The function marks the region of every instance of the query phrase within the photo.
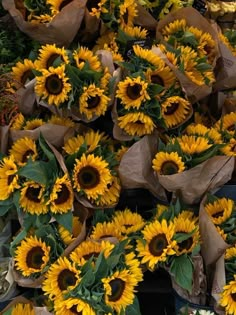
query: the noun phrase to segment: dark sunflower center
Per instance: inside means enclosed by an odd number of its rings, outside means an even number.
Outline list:
[[[118,279],[111,280],[109,283],[111,287],[111,295],[109,297],[109,301],[115,302],[119,300],[121,297],[124,291],[125,287],[125,283],[122,279],[116,278]]]
[[[227,129],[229,131],[234,131],[235,129],[235,124],[230,125]]]
[[[65,290],[70,286],[72,286],[76,284],[76,278],[75,273],[67,269],[63,270],[62,270],[58,276],[58,285],[61,291]]]
[[[89,11],[92,11],[92,8],[98,9],[99,8],[98,3],[99,5],[99,0],[88,0],[86,6]]]
[[[126,224],[123,226],[127,229],[133,226],[132,224]]]
[[[10,185],[13,180],[15,176],[16,175],[9,175],[7,179],[7,184]]]
[[[100,97],[97,95],[93,97],[89,97],[87,101],[88,105],[89,110],[90,109],[95,108],[99,105],[100,101]]]
[[[70,192],[66,184],[62,184],[61,186],[61,190],[57,193],[57,199],[54,201],[56,205],[59,205],[64,203],[68,200],[70,196]]]
[[[51,74],[53,75],[48,76],[45,83],[45,87],[48,93],[50,94],[57,95],[61,93],[63,89],[63,81],[55,74]]]
[[[154,256],[161,256],[164,250],[167,247],[168,243],[165,234],[158,234],[150,241],[149,245],[149,249],[150,253]]]
[[[59,57],[60,57],[60,55],[55,53],[56,54],[53,54],[49,57],[47,61],[46,66],[47,70],[50,66],[52,66],[54,61]]]
[[[139,120],[138,120],[134,122],[136,123],[134,124],[143,125],[143,122]]]
[[[123,19],[125,24],[128,24],[128,18],[129,16],[127,8],[123,16]]]
[[[130,99],[135,100],[139,98],[140,97],[140,93],[142,89],[142,86],[139,84],[135,83],[134,85],[129,85],[127,88],[127,94]]]
[[[43,263],[44,252],[42,248],[39,246],[35,246],[37,247],[33,247],[28,253],[26,257],[26,261],[27,267],[37,269],[41,269],[41,267]]]
[[[22,159],[22,163],[26,162],[28,160],[29,156],[34,154],[34,151],[30,149],[29,149],[23,154]]]
[[[107,234],[109,235],[104,235],[99,238],[101,239],[108,238],[109,237],[113,237],[113,235]]]
[[[218,212],[213,214],[212,215],[213,218],[218,218],[223,216],[224,212],[224,210],[222,210]]]
[[[36,203],[40,203],[40,199],[38,197],[40,192],[40,188],[38,187],[39,188],[32,187],[28,187],[26,191],[25,197],[26,195],[27,199]]]
[[[212,50],[211,46],[210,46],[206,44],[204,47],[205,52],[206,50],[207,55],[209,55],[212,51]]]
[[[27,81],[28,79],[29,81],[32,80],[34,77],[34,75],[32,71],[30,70],[26,70],[28,71],[25,71],[21,77],[21,83],[24,85]]]
[[[99,256],[99,253],[95,252],[91,252],[91,253],[85,255],[82,257],[86,260],[89,260],[92,256],[97,257]]]
[[[180,251],[185,250],[189,250],[191,247],[193,243],[193,238],[192,237],[188,238],[189,239],[183,241],[179,243],[178,242],[178,246]]]
[[[90,166],[86,166],[80,170],[77,176],[78,181],[81,187],[85,189],[90,189],[95,187],[99,184],[100,180],[100,175],[98,171],[94,168]]]
[[[154,84],[156,84],[164,86],[164,81],[163,80],[159,75],[155,74],[156,75],[151,75],[151,82]]]
[[[60,12],[65,6],[73,1],[74,0],[65,0],[60,4],[59,9]]]
[[[170,175],[178,173],[179,168],[177,164],[175,162],[171,161],[167,161],[163,163],[161,167],[161,175]]]
[[[234,299],[232,300],[236,302],[236,293],[231,293],[231,298]]]
[[[173,102],[175,103],[171,103],[170,106],[168,106],[165,110],[164,114],[167,115],[173,115],[171,114],[175,113],[179,106],[179,103]]]
[[[73,314],[82,315],[82,311],[78,312],[77,310],[77,306],[75,305],[73,305],[70,309],[70,310]]]

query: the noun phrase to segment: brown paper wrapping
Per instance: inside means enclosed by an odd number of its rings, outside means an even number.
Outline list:
[[[101,20],[99,19],[95,16],[91,16],[88,9],[85,6],[85,9],[82,23],[83,27],[79,32],[78,35],[79,42],[86,45],[86,44],[91,43],[96,41],[101,25]]]
[[[32,38],[42,44],[55,44],[59,46],[68,46],[73,40],[81,25],[85,12],[86,0],[74,0],[63,8],[53,19],[50,23],[40,23],[36,24],[29,22],[25,21],[23,15],[16,7],[14,0],[2,0],[2,4],[5,10],[9,11],[10,14],[13,18],[18,28]]]
[[[7,154],[8,148],[9,132],[9,130],[10,126],[8,125],[6,126],[0,126],[0,152],[4,154]]]
[[[16,92],[16,94],[18,98],[18,105],[20,112],[24,115],[32,115],[37,106],[37,99],[36,95],[34,91],[34,87],[35,85],[36,79],[34,79],[32,80],[23,86],[19,88]]]
[[[163,188],[160,184],[157,177],[155,177],[152,168],[152,161],[155,155],[158,142],[158,137],[156,132],[152,135],[145,136],[140,140],[132,145],[128,150],[123,156],[120,163],[118,170],[122,188],[126,189],[139,188],[143,188],[148,190],[155,196],[164,201],[167,201],[165,192]]]
[[[148,30],[155,30],[157,26],[157,20],[143,7],[140,3],[136,2],[137,4],[137,9],[138,13],[134,20],[134,24],[139,26],[143,27]]]
[[[204,272],[204,267],[203,260],[201,255],[197,255],[192,257],[193,265],[193,275],[192,292],[190,293],[185,289],[181,288],[175,281],[173,276],[171,276],[173,289],[178,293],[178,295],[185,299],[189,302],[200,305],[204,305],[206,304],[206,300],[207,286],[206,276]]]
[[[222,186],[231,179],[232,173],[234,169],[234,157],[222,156],[215,156],[184,172],[171,175],[157,175],[160,184],[168,191],[173,192],[179,195],[185,204],[198,204],[206,192],[210,192]]]
[[[47,123],[33,130],[10,130],[9,138],[9,142],[14,143],[17,139],[25,137],[28,137],[35,140],[39,138],[40,132],[46,140],[54,146],[59,148],[63,146],[65,138],[69,138],[73,136],[74,136],[74,132],[75,132],[73,128],[59,125],[51,124]]]
[[[172,70],[180,82],[182,88],[184,92],[188,98],[191,103],[194,103],[202,99],[210,94],[212,90],[212,87],[205,85],[198,85],[193,82],[184,74],[179,70],[171,63],[170,62],[165,55],[159,48],[155,47],[151,49],[153,50],[152,51],[162,58],[165,62]]]

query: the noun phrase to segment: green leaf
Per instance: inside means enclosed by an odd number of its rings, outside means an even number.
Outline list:
[[[6,214],[12,207],[14,203],[13,202],[12,198],[11,197],[5,200],[1,200],[0,203],[0,216],[2,216]]]
[[[10,250],[11,256],[15,256],[14,255],[15,246],[27,236],[27,232],[24,228],[14,239],[12,243],[11,241],[11,245]]]
[[[188,290],[190,293],[192,289],[193,273],[193,265],[191,259],[186,255],[182,255],[180,256],[174,257],[170,267],[170,271],[174,277],[175,280],[178,285],[184,289]]]
[[[139,301],[137,297],[138,296],[135,296],[134,301],[132,305],[128,305],[126,308],[125,313],[125,315],[141,315],[140,307],[139,305]]]
[[[47,156],[48,160],[53,162],[54,164],[54,168],[57,169],[57,161],[54,154],[49,147],[46,142],[42,134],[40,132],[39,140],[39,144],[45,155]]]
[[[175,234],[174,239],[175,240],[179,243],[180,243],[188,239],[195,233],[196,229],[196,228],[190,233],[177,233]]]
[[[108,266],[105,258],[103,253],[100,253],[97,259],[96,260],[95,268],[94,270],[96,278],[97,281],[103,278],[107,277],[109,271],[109,267]]]
[[[46,185],[48,181],[47,175],[48,175],[47,169],[48,165],[48,163],[41,161],[37,161],[31,162],[33,161],[29,160],[26,165],[21,168],[18,173],[20,177],[21,176],[27,178],[28,180],[32,180],[42,185]]]
[[[72,233],[72,223],[73,215],[71,211],[66,212],[68,213],[62,214],[53,214],[53,216],[60,225],[61,225],[71,233]]]

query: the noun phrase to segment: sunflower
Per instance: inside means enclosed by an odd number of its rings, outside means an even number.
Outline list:
[[[53,66],[54,61],[59,58],[60,58],[62,63],[68,64],[69,62],[69,58],[68,58],[66,50],[63,48],[65,47],[59,48],[55,46],[57,45],[53,44],[46,44],[39,49],[39,55],[37,60],[35,61],[35,65],[38,70],[45,69],[49,69],[49,67]]]
[[[106,2],[106,0],[99,0],[101,1],[95,0],[97,1],[92,0],[88,0],[86,4],[86,8],[88,9],[89,13],[91,16],[95,16],[98,20],[100,17],[102,12],[103,13],[105,14],[109,12],[108,11],[105,6]]]
[[[10,128],[10,130],[19,130],[23,129],[23,128],[25,121],[24,115],[22,113],[18,113],[15,118]]]
[[[129,27],[133,27],[135,17],[138,15],[137,7],[137,3],[133,0],[124,0],[124,2],[123,3],[119,5],[119,24],[121,28],[123,28],[127,26]]]
[[[93,240],[88,239],[79,244],[75,250],[70,254],[70,259],[76,263],[81,266],[85,264],[93,255],[94,260],[98,257],[101,252],[103,252],[105,258],[107,258],[111,253],[114,247],[114,244],[110,243],[109,241],[105,241],[97,242]]]
[[[21,166],[24,166],[27,162],[29,158],[33,161],[37,160],[38,154],[35,140],[32,139],[28,137],[23,137],[25,138],[20,138],[15,141],[12,146],[9,152],[14,158],[16,162],[17,163]]]
[[[236,275],[234,275],[234,280],[230,281],[229,284],[228,284],[223,287],[223,291],[221,294],[221,298],[219,304],[223,307],[225,308],[225,314],[228,315],[235,315],[236,313]]]
[[[150,100],[150,96],[149,96],[147,91],[148,85],[148,83],[142,80],[140,76],[136,77],[137,78],[126,77],[124,81],[120,81],[118,84],[116,93],[116,97],[120,98],[123,105],[127,110],[131,108],[134,108],[139,109],[143,101]]]
[[[35,311],[32,305],[28,303],[26,304],[22,303],[18,303],[14,305],[12,309],[10,314],[13,315],[34,315],[35,313]]]
[[[174,96],[167,98],[161,105],[161,109],[163,120],[164,118],[165,123],[168,128],[172,128],[177,126],[180,124],[182,124],[189,115],[191,112],[192,107],[190,102],[183,98],[179,96]]]
[[[87,155],[83,154],[80,160],[76,159],[73,171],[73,175],[74,187],[78,192],[83,191],[88,199],[96,200],[99,196],[104,194],[108,184],[112,183],[112,176],[109,169],[108,164],[102,157],[96,156],[92,154]]]
[[[189,220],[193,222],[195,222],[195,225],[198,221],[198,216],[195,216],[194,212],[191,210],[184,210],[180,212],[177,217],[179,219],[185,220]]]
[[[191,135],[190,136],[186,135],[182,135],[182,136],[177,138],[179,144],[183,152],[183,153],[192,155],[195,154],[200,154],[208,149],[213,145],[211,144],[210,144],[208,139],[204,137],[199,136],[195,136]]]
[[[0,200],[4,200],[8,199],[15,189],[19,189],[20,187],[19,183],[18,182],[19,178],[17,173],[18,169],[13,157],[14,156],[10,156],[8,157],[4,157],[2,161],[0,163],[0,188],[1,186],[0,193]]]
[[[63,126],[73,128],[75,127],[75,124],[71,118],[67,117],[68,118],[64,117],[60,117],[55,115],[52,115],[50,119],[48,119],[47,123],[55,125]]]
[[[156,213],[154,215],[154,220],[158,220],[163,213],[168,210],[169,207],[166,205],[161,204],[157,204],[156,207]]]
[[[212,128],[214,127],[210,128],[207,134],[207,136],[213,143],[217,144],[221,144],[222,142],[222,137],[220,133],[214,128]]]
[[[168,0],[167,2],[161,11],[158,17],[159,19],[163,19],[167,14],[172,13],[176,11],[182,7],[183,6],[181,1],[179,0]]]
[[[164,66],[164,67],[157,70],[155,70],[147,69],[146,74],[146,79],[153,84],[157,84],[162,86],[167,89],[176,84],[176,77],[174,73],[170,68],[169,66]]]
[[[93,240],[99,240],[112,237],[113,238],[117,238],[118,240],[122,240],[123,238],[119,229],[113,222],[105,222],[101,223],[98,223],[94,226],[93,227],[91,234],[88,236]]]
[[[47,213],[48,211],[46,203],[43,196],[45,190],[44,186],[40,184],[33,181],[26,181],[21,189],[20,194],[20,198],[19,202],[24,211],[29,213],[33,215],[36,214],[38,215]]]
[[[31,24],[45,24],[51,22],[55,15],[53,12],[52,15],[46,14],[42,14],[38,16],[36,15],[30,15],[28,19],[28,22],[29,20]]]
[[[168,41],[169,35],[175,35],[177,33],[186,31],[187,23],[185,19],[177,19],[165,26],[161,31],[161,32],[164,36],[164,40],[167,41]]]
[[[215,226],[217,231],[221,237],[222,237],[225,242],[227,242],[227,234],[225,234],[224,230],[219,227],[220,226]]]
[[[24,126],[23,129],[26,130],[33,130],[43,125],[44,124],[46,123],[42,120],[44,119],[33,119],[28,121],[27,121]]]
[[[154,131],[155,125],[152,119],[147,115],[146,115],[142,112],[133,112],[135,113],[130,113],[123,115],[125,116],[118,117],[118,126],[122,129],[128,134],[132,136],[141,136],[145,135],[150,134]]]
[[[152,162],[152,166],[155,172],[156,172],[161,175],[170,175],[180,173],[184,171],[185,170],[185,166],[181,156],[179,156],[177,152],[169,152],[171,153],[165,152],[158,152],[155,156]]]
[[[47,205],[49,205],[50,209],[51,212],[57,214],[62,214],[71,211],[73,205],[74,197],[72,185],[70,180],[69,179],[67,174],[66,174],[62,177],[58,177],[53,185],[51,193],[49,197],[49,202],[48,200]]]
[[[150,68],[157,70],[162,70],[165,66],[165,62],[156,54],[151,50],[147,49],[144,48],[139,45],[133,45],[133,51],[136,56],[143,61],[145,61],[149,63],[150,64]]]
[[[50,67],[49,70],[43,69],[41,70],[42,74],[41,76],[37,76],[36,79],[35,90],[36,94],[42,98],[43,99],[47,99],[48,104],[51,105],[55,104],[53,105],[59,106],[59,105],[67,100],[69,96],[68,95],[71,90],[71,84],[67,82],[70,78],[66,77],[65,70],[65,66],[63,65],[56,68]]]
[[[174,248],[175,252],[176,250],[176,255],[179,256],[186,253],[192,253],[192,252],[196,246],[200,243],[200,239],[199,226],[195,224],[195,222],[191,220],[178,217],[174,219],[175,233],[187,234],[192,233],[188,238],[183,241],[179,242],[177,240],[177,243]]]
[[[112,222],[119,228],[122,234],[128,235],[132,233],[136,232],[140,230],[144,227],[145,223],[145,222],[141,215],[137,213],[132,212],[130,209],[126,208],[122,211],[118,211],[116,210],[112,218]]]
[[[95,84],[90,84],[88,87],[86,86],[83,87],[83,92],[79,99],[79,109],[81,113],[85,115],[88,120],[92,119],[94,115],[100,117],[98,116],[104,115],[107,110],[110,99],[109,97],[105,95],[105,90],[95,86]]]
[[[84,315],[96,315],[96,314],[92,307],[82,299],[79,299],[78,297],[65,299],[60,298],[55,300],[54,305],[55,315],[73,315],[77,314]]]
[[[221,127],[223,131],[227,131],[229,134],[234,135],[236,128],[236,112],[232,112],[230,113],[225,115],[215,124],[215,128],[220,131],[221,129]]]
[[[117,151],[116,154],[116,159],[120,162],[125,153],[128,151],[129,147],[122,145],[121,146]]]
[[[207,203],[205,206],[205,210],[211,218],[212,222],[216,225],[219,225],[223,223],[229,219],[234,209],[234,201],[231,199],[224,198],[220,198],[211,203]]]
[[[143,236],[145,243],[141,240],[137,240],[137,246],[136,250],[138,251],[138,257],[141,257],[141,264],[147,264],[147,267],[152,271],[156,269],[158,262],[165,262],[169,255],[174,255],[175,253],[174,246],[175,248],[176,242],[173,238],[175,232],[173,223],[167,224],[167,220],[162,220],[162,223],[156,220],[144,227],[142,231]]]
[[[91,70],[100,72],[102,69],[101,63],[98,56],[95,55],[92,51],[85,47],[82,47],[81,45],[81,47],[74,51],[73,53],[73,57],[76,63],[77,66],[81,71],[87,62]]]
[[[50,8],[53,14],[57,14],[58,13],[68,4],[74,0],[47,0],[47,4],[51,5],[50,6]]]
[[[158,46],[156,46],[158,48],[163,52],[170,63],[177,67],[177,64],[178,60],[176,54],[173,52],[168,50],[165,45],[161,44],[158,44]],[[153,47],[155,48],[155,47],[154,45]]]
[[[236,259],[236,248],[235,246],[231,246],[233,247],[230,247],[226,249],[224,259],[227,260]]]
[[[100,140],[101,141],[104,134],[97,131],[96,132],[92,130],[87,132],[83,135],[78,135],[75,137],[70,138],[66,141],[64,146],[63,148],[66,153],[71,155],[74,154],[79,151],[80,147],[84,144],[86,144],[87,149],[86,152],[89,153],[93,152],[100,144]]]
[[[143,280],[143,273],[140,262],[137,258],[135,253],[134,252],[130,252],[130,253],[125,254],[125,264],[127,269],[129,269],[129,273],[135,276],[137,283]]]
[[[61,297],[63,293],[64,294],[78,285],[81,280],[80,275],[80,271],[76,267],[74,262],[70,262],[68,258],[64,257],[59,257],[56,262],[53,263],[45,275],[45,279],[42,284],[42,289],[46,295],[48,295],[50,299],[54,300]]]
[[[113,309],[118,313],[125,309],[127,306],[132,304],[134,300],[135,296],[135,287],[137,283],[135,276],[130,274],[128,268],[120,271],[116,271],[110,276],[101,280],[103,284],[105,292],[105,303]]]
[[[27,277],[43,271],[47,265],[49,261],[50,257],[50,252],[51,248],[44,242],[39,238],[35,236],[30,236],[23,239],[19,245],[18,245],[14,254],[14,258],[16,269],[20,271],[23,276]]]
[[[236,140],[235,138],[231,138],[229,142],[230,143],[227,143],[222,149],[221,147],[221,151],[224,155],[229,156],[234,156],[235,158],[236,154]]]
[[[18,84],[23,85],[27,84],[26,83],[34,78],[34,75],[32,70],[36,68],[35,67],[34,62],[28,59],[24,59],[23,62],[20,61],[16,63],[17,64],[13,67],[12,68],[12,72],[13,80],[15,80]]]
[[[58,227],[58,232],[64,244],[68,245],[74,241],[80,234],[82,230],[83,226],[83,225],[80,221],[79,217],[75,216],[73,216],[72,221],[72,233],[65,228],[64,226],[60,225]]]
[[[203,136],[208,133],[209,129],[210,128],[208,128],[202,124],[197,124],[193,123],[189,125],[188,125],[186,129],[185,128],[185,133],[188,135],[192,135]]]
[[[127,26],[123,27],[122,31],[127,35],[133,38],[134,39],[146,39],[148,31],[145,29],[137,26],[129,27],[131,26]]]
[[[119,47],[116,41],[117,35],[118,34],[110,30],[108,30],[104,32],[104,34],[99,37],[98,38],[96,41],[96,45],[95,45],[92,50],[94,54],[96,51],[104,49],[116,53],[118,53],[119,49]]]
[[[118,177],[113,176],[111,184],[109,184],[108,183],[107,188],[104,193],[99,199],[97,203],[100,206],[111,206],[117,203],[119,199],[121,190],[121,186],[120,181]]]

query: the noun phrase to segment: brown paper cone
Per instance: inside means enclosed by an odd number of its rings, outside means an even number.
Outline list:
[[[7,154],[8,148],[9,132],[9,128],[11,127],[7,126],[0,126],[0,152],[4,154]]]
[[[178,295],[185,299],[189,302],[200,305],[204,305],[206,304],[206,300],[207,286],[206,277],[204,271],[204,266],[202,256],[198,255],[192,257],[193,265],[194,266],[193,271],[193,277],[192,292],[190,293],[186,290],[182,288],[177,284],[172,275],[172,286],[174,290],[178,293]]]
[[[37,100],[36,95],[34,91],[35,79],[29,82],[24,86],[18,89],[16,92],[17,98],[18,96],[19,108],[20,112],[24,115],[32,115],[37,105]]]
[[[167,201],[165,192],[163,188],[160,184],[152,169],[152,161],[155,155],[158,142],[158,136],[156,132],[152,135],[144,136],[143,138],[131,146],[128,150],[123,156],[120,163],[118,170],[119,175],[121,182],[121,186],[126,189],[137,188],[143,188],[149,190],[152,194],[160,199],[160,200]]]
[[[9,140],[12,144],[13,143],[19,138],[28,137],[34,140],[38,139],[40,134],[41,133],[45,139],[46,140],[50,143],[56,147],[61,148],[64,144],[64,139],[70,137],[74,136],[74,129],[70,127],[63,126],[51,124],[47,123],[33,130],[10,130]]]
[[[201,245],[201,253],[205,262],[206,266],[209,266],[215,263],[222,255],[229,246],[223,239],[216,229],[215,225],[213,223],[204,208],[204,204],[206,203],[207,199],[206,195],[201,202],[200,207],[199,215],[199,219],[200,233],[202,242]]]
[[[222,156],[215,156],[202,163],[184,172],[172,175],[157,175],[160,184],[167,190],[171,192],[178,193],[185,204],[198,204],[206,192],[209,192],[221,187],[222,186],[231,179],[232,174],[234,167],[234,157]]]
[[[33,303],[29,300],[22,296],[18,296],[12,300],[0,313],[1,315],[3,314],[10,309],[15,305],[19,303],[26,304],[31,304],[33,307]]]
[[[55,44],[59,46],[68,46],[73,40],[75,36],[79,29],[83,19],[85,11],[85,7],[87,0],[74,0],[63,8],[53,19],[50,23],[45,24],[41,23],[35,24],[25,21],[23,16],[21,12],[16,8],[14,0],[2,0],[2,4],[5,10],[9,11],[10,14],[13,18],[18,28],[32,38],[42,44]]]
[[[135,18],[134,20],[134,24],[139,26],[143,27],[148,30],[155,30],[157,26],[157,20],[144,8],[141,4],[137,2],[137,8],[138,14]]]

